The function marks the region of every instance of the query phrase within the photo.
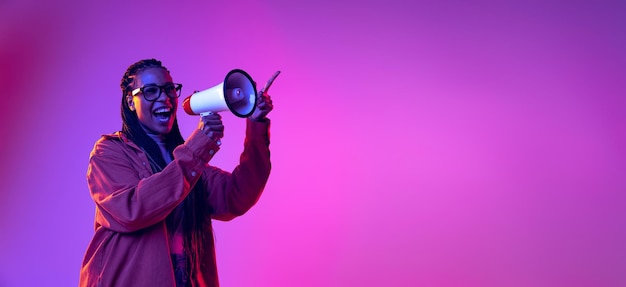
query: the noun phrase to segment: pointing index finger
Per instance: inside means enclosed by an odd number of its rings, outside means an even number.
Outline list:
[[[260,91],[263,93],[267,93],[267,92],[272,84],[276,78],[280,73],[282,71],[278,71],[274,73],[270,78],[263,89]]]

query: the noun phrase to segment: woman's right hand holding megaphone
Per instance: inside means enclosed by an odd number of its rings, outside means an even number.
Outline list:
[[[221,119],[221,115],[217,113],[209,113],[202,116],[198,128],[206,134],[212,139],[219,145],[222,144],[220,140],[224,135],[224,127]]]

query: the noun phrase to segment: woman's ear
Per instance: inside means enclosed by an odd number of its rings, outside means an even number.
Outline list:
[[[133,97],[129,95],[127,95],[126,98],[127,104],[129,108],[131,111],[135,111],[135,105],[134,107]]]

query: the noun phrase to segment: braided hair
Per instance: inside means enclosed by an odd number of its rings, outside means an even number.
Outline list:
[[[169,70],[163,66],[161,62],[155,59],[143,59],[129,66],[121,81],[122,97],[121,109],[122,125],[122,133],[130,140],[142,149],[150,159],[150,163],[153,174],[161,171],[167,164],[156,142],[145,132],[140,123],[136,112],[130,110],[126,97],[132,92],[132,84],[139,72],[143,71],[148,68],[163,68],[169,75]],[[206,205],[207,199],[207,194],[201,184],[196,184],[192,190],[182,203],[184,216],[183,221],[184,243],[184,249],[187,256],[187,270],[189,278],[195,278],[199,256],[204,253],[203,246],[206,231],[211,231],[210,225],[207,226],[205,219],[210,217],[210,207]],[[165,137],[166,149],[173,159],[173,150],[184,142],[178,126],[177,119],[175,119],[172,129]],[[171,220],[172,216],[168,216],[167,220]]]

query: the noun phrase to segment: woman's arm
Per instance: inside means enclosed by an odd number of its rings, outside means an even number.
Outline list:
[[[174,150],[174,160],[170,163],[160,172],[152,174],[145,154],[135,147],[115,139],[103,139],[97,142],[91,154],[87,175],[87,180],[91,195],[97,206],[96,222],[106,228],[119,232],[133,232],[152,225],[165,219],[170,212],[183,200],[200,177],[208,162],[219,148],[215,142],[197,129],[186,142]]]
[[[246,125],[246,137],[244,143],[244,150],[240,157],[240,163],[231,173],[223,171],[214,167],[208,167],[203,178],[203,182],[205,189],[209,192],[208,203],[212,210],[212,218],[220,220],[230,220],[248,211],[258,200],[264,188],[269,176],[271,168],[269,145],[269,128],[270,124],[269,120],[261,122],[256,122],[248,119]]]

